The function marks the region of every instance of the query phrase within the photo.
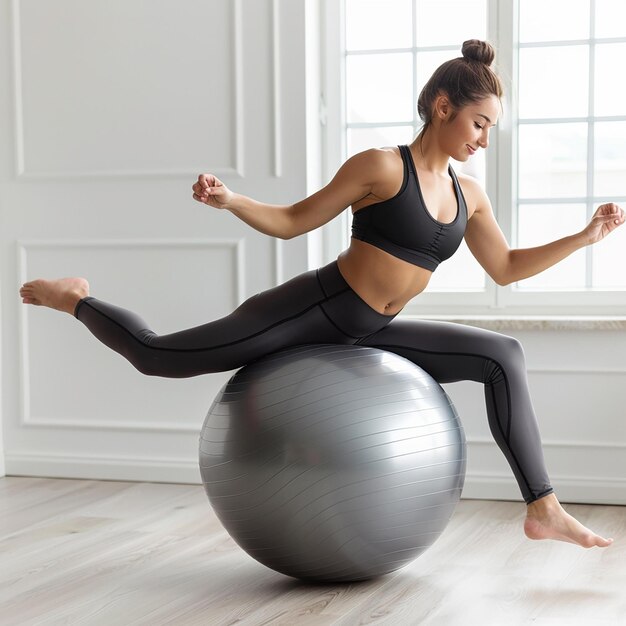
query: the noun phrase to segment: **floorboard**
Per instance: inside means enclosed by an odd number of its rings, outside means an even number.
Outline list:
[[[531,542],[522,535],[523,503],[462,500],[446,530],[435,544],[411,565],[385,577],[357,584],[310,585],[273,572],[247,556],[228,536],[211,510],[201,486],[7,477],[0,479],[0,624],[13,626],[70,624],[83,625],[245,625],[308,626],[403,625],[454,626],[458,625],[611,626],[626,625],[626,506],[570,505],[566,508],[584,523],[617,541],[608,549],[585,550],[560,542]]]

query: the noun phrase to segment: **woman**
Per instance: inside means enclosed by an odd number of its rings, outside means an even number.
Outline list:
[[[425,126],[411,145],[365,151],[350,158],[326,187],[302,201],[290,206],[271,206],[234,193],[213,175],[203,174],[193,186],[193,199],[218,209],[226,209],[260,232],[286,239],[314,230],[351,206],[353,211],[353,235],[349,248],[333,263],[250,298],[226,318],[166,336],[157,336],[137,315],[90,297],[86,280],[77,278],[25,283],[20,292],[25,304],[42,305],[73,314],[99,339],[147,375],[182,377],[233,369],[273,351],[297,344],[324,343],[361,344],[395,352],[420,365],[441,383],[472,379],[484,383],[490,429],[510,464],[528,507],[524,530],[529,538],[566,540],[585,547],[608,546],[612,542],[590,531],[564,511],[552,490],[543,458],[539,433],[527,385],[523,352],[517,340],[496,333],[458,324],[394,319],[408,301],[424,290],[438,264],[452,255],[464,237],[476,259],[497,283],[503,285],[537,274],[584,246],[595,243],[624,222],[624,212],[614,204],[601,205],[587,227],[579,233],[537,248],[511,250],[496,222],[487,196],[473,179],[453,173],[448,160],[466,161],[480,148],[486,149],[500,110],[501,84],[490,66],[495,56],[491,45],[472,39],[463,45],[463,56],[443,64],[433,75],[419,96],[418,109]]]

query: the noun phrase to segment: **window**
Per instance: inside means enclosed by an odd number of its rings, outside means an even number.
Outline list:
[[[496,65],[506,89],[503,117],[492,133],[490,149],[470,159],[469,165],[452,163],[456,169],[475,176],[488,192],[501,227],[513,247],[532,247],[581,230],[600,203],[611,201],[626,204],[626,88],[620,77],[626,62],[626,4],[618,0],[448,0],[343,0],[341,12],[329,1],[327,18],[343,22],[335,49],[341,61],[334,88],[343,91],[335,101],[341,132],[341,161],[366,148],[410,142],[421,128],[415,105],[422,86],[439,63],[460,55],[461,42],[470,38],[489,39],[496,47]],[[465,246],[435,272],[427,292],[405,310],[409,312],[437,312],[496,313],[505,309],[510,313],[618,313],[626,303],[626,226],[604,241],[577,252],[546,272],[511,286],[497,287],[484,273]]]
[[[423,86],[437,67],[445,61],[457,56],[468,31],[473,38],[485,39],[487,35],[487,4],[486,0],[352,0],[346,0],[345,35],[347,157],[370,147],[392,146],[412,142],[421,125],[416,106],[418,96]],[[436,292],[483,292],[485,288],[485,274],[463,242],[454,257],[440,266],[433,276],[429,288]],[[456,169],[475,176],[485,184],[484,151],[466,164],[452,163]],[[430,25],[444,22],[447,28],[432,29]],[[459,17],[452,22],[446,17],[453,13]]]
[[[626,144],[626,88],[616,78],[616,70],[626,62],[626,4],[612,0],[563,0],[547,2],[536,0],[519,0],[518,196],[517,241],[520,247],[537,245],[546,237],[554,239],[584,227],[598,205],[608,201],[623,201],[625,192],[626,155],[623,148]],[[520,291],[559,290],[626,289],[626,275],[621,268],[626,257],[623,238],[616,234],[600,244],[579,251],[551,269],[516,286]]]

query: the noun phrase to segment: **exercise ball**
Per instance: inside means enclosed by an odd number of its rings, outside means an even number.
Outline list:
[[[443,531],[460,497],[466,468],[466,447],[463,429],[451,400],[432,377],[405,358],[382,350],[354,345],[307,345],[275,353],[243,367],[224,385],[210,408],[200,437],[200,468],[204,487],[215,513],[236,543],[257,561],[281,573],[304,580],[333,582],[365,580],[406,566],[431,545]]]

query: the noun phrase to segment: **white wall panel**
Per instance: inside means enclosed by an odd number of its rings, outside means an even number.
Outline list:
[[[205,380],[181,381],[177,384],[140,375],[121,357],[105,348],[87,332],[77,331],[75,319],[31,307],[21,307],[21,422],[23,426],[134,429],[197,432],[199,415],[184,414],[192,401],[205,402],[208,389],[213,388]],[[92,288],[105,300],[115,293],[116,303],[141,314],[156,332],[164,334],[222,317],[238,306],[245,291],[243,240],[75,241],[19,242],[20,282],[33,275],[65,276],[71,271],[90,277]],[[201,282],[190,268],[212,268]]]
[[[29,176],[84,176],[192,173],[207,167],[219,175],[233,174],[241,167],[243,92],[241,48],[242,14],[239,1],[184,0],[180,1],[111,0],[104,2],[14,0],[13,23],[16,132],[19,173]]]

